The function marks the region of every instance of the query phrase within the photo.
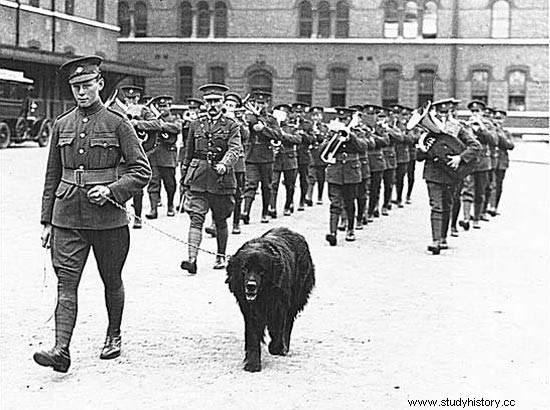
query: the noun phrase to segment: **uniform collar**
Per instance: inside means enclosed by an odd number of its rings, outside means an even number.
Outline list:
[[[78,111],[81,115],[88,116],[92,115],[98,112],[103,108],[103,103],[99,100],[93,104],[89,107],[84,108],[78,107]]]

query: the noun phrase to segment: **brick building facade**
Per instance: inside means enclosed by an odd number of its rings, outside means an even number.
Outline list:
[[[120,35],[117,17],[117,0],[78,1],[74,0],[22,0],[14,1],[0,0],[0,67],[23,72],[25,76],[34,80],[33,97],[39,102],[40,116],[55,117],[74,103],[70,90],[66,82],[58,73],[58,67],[68,59],[83,55],[95,54],[103,56],[105,61],[102,67],[106,81],[105,98],[120,81],[127,78],[131,81],[143,81],[144,76],[157,74],[158,71],[119,60],[117,39]],[[10,91],[2,89],[2,93]]]
[[[475,98],[483,99],[493,106],[510,110],[548,112],[548,0],[304,0],[190,0],[122,0],[117,4],[122,35],[119,39],[120,55],[125,59],[161,68],[162,74],[145,80],[147,94],[170,93],[181,103],[196,92],[198,86],[208,81],[222,82],[243,95],[256,87],[273,91],[275,103],[299,100],[326,106],[370,102],[380,104],[398,103],[416,107],[425,100],[454,96],[466,101]]]

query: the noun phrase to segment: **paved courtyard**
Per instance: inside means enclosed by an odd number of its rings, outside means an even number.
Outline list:
[[[283,225],[302,233],[309,241],[318,281],[308,304],[296,323],[288,357],[272,357],[263,346],[263,372],[254,374],[243,372],[244,324],[238,307],[225,282],[225,272],[212,270],[213,255],[200,254],[198,276],[187,276],[178,267],[187,247],[149,228],[131,232],[131,250],[123,275],[126,291],[126,303],[123,325],[123,355],[118,359],[103,362],[98,358],[106,327],[103,288],[92,256],[88,262],[79,290],[79,313],[71,349],[73,365],[65,375],[37,366],[31,358],[34,351],[53,344],[53,320],[47,321],[54,309],[55,281],[48,254],[40,247],[40,203],[47,150],[28,145],[0,151],[0,289],[1,409],[279,409],[408,409],[410,399],[482,399],[515,400],[516,409],[550,409],[549,387],[550,361],[550,260],[549,221],[550,211],[549,144],[523,143],[510,153],[513,161],[506,177],[500,216],[482,225],[479,231],[460,232],[460,238],[451,238],[449,250],[436,257],[424,251],[430,240],[428,199],[419,164],[413,204],[380,218],[358,233],[355,243],[340,242],[334,249],[324,241],[328,220],[328,203],[261,225],[256,205],[252,223],[244,227],[242,236],[230,235],[229,249],[232,254],[243,242],[264,232],[267,228]],[[187,215],[169,219],[161,207],[161,216],[153,225],[186,240]],[[216,241],[205,236],[204,248],[214,250]]]

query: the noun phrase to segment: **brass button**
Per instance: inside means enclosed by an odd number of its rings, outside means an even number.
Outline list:
[[[82,170],[83,168],[84,170],[84,165],[79,165],[78,168]]]
[[[79,154],[84,154],[85,150],[82,148],[81,147],[78,151]]]
[[[83,138],[84,138],[86,134],[83,132],[81,134],[80,132],[80,137]]]
[[[85,123],[86,123],[90,120],[87,118],[83,118],[82,122]]]
[[[108,145],[107,142],[104,142],[103,145],[105,147],[109,146]]]

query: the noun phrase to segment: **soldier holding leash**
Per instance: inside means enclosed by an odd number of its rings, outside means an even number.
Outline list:
[[[89,56],[68,61],[60,68],[67,76],[77,106],[56,119],[51,141],[42,200],[41,222],[44,226],[42,236],[42,246],[51,248],[52,263],[58,280],[58,293],[55,314],[55,346],[49,350],[36,352],[33,359],[41,366],[51,367],[57,372],[67,372],[71,363],[69,348],[77,315],[77,290],[90,250],[92,248],[105,289],[105,299],[109,321],[105,343],[100,355],[100,359],[112,359],[121,355],[121,323],[124,304],[124,290],[121,274],[129,249],[129,234],[127,214],[124,210],[115,206],[110,200],[122,205],[134,195],[141,191],[151,178],[151,170],[140,142],[132,126],[125,116],[104,106],[99,95],[105,84],[100,71],[101,57]],[[119,175],[119,164],[124,157],[125,166]]]
[[[199,88],[203,95],[207,115],[191,123],[188,136],[183,163],[184,177],[184,184],[187,188],[183,204],[185,211],[190,216],[190,225],[188,235],[188,259],[181,262],[181,268],[192,274],[197,274],[197,261],[198,249],[202,241],[202,229],[206,214],[211,210],[216,228],[217,254],[214,269],[225,269],[225,255],[228,237],[228,231],[227,220],[233,211],[235,203],[234,198],[237,184],[234,171],[234,166],[237,161],[242,150],[239,127],[235,122],[222,114],[223,94],[229,90],[226,86],[218,84],[206,84]]]

